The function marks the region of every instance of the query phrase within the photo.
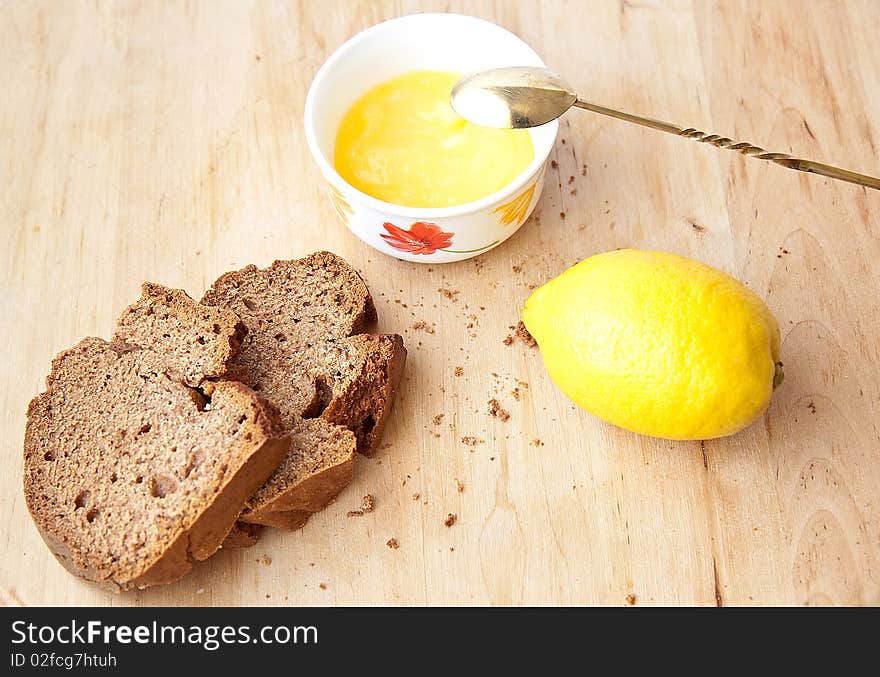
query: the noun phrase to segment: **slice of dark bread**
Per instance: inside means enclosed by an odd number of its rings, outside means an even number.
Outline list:
[[[47,379],[47,389],[29,404],[24,446],[24,491],[27,505],[42,536],[61,563],[72,572],[115,589],[141,588],[174,580],[185,574],[195,562],[213,554],[228,534],[248,497],[268,478],[288,451],[288,439],[279,436],[277,416],[255,393],[239,382],[219,381],[200,391],[184,382],[184,374],[221,374],[225,352],[169,362],[168,354],[142,346],[90,338],[57,356]],[[221,335],[231,342],[234,331],[225,325]]]
[[[254,495],[241,519],[273,526],[300,524],[302,515],[278,516],[278,511],[313,512],[327,504],[350,482],[355,449],[367,455],[376,451],[407,356],[400,336],[362,334],[377,317],[373,301],[363,280],[343,259],[329,252],[319,252],[295,261],[277,261],[266,270],[251,266],[219,277],[200,302],[232,311],[244,322],[248,331],[240,351],[230,362],[237,373],[278,408],[283,428],[292,432],[291,452],[263,488]]]
[[[139,300],[124,310],[117,321],[113,340],[141,345],[163,354],[169,369],[181,371],[187,384],[197,386],[206,379],[229,375],[231,357],[239,351],[247,329],[233,312],[198,304],[182,290],[169,288],[153,283],[147,282],[142,285],[142,292]]]

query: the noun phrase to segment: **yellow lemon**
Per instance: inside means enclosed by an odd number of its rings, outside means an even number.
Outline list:
[[[782,375],[779,359],[779,330],[777,322],[762,300],[737,280],[705,264],[667,253],[652,251],[620,250],[589,257],[535,291],[525,304],[522,321],[539,345],[548,373],[561,390],[579,406],[602,419],[636,433],[672,439],[707,439],[730,435],[748,426],[764,412]]]

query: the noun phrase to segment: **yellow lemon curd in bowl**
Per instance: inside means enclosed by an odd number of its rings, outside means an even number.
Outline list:
[[[526,169],[535,158],[530,134],[525,130],[494,129],[471,124],[456,114],[450,103],[451,90],[461,76],[457,73],[421,70],[406,73],[373,87],[355,101],[343,118],[336,136],[334,155],[335,168],[345,181],[366,194],[389,203],[416,208],[439,208],[459,205],[483,198],[505,187]]]

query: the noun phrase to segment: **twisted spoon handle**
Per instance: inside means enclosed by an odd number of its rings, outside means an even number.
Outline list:
[[[714,134],[709,134],[693,128],[684,128],[663,121],[624,112],[578,99],[574,106],[619,119],[718,147],[738,152],[747,156],[769,161],[794,170],[821,175],[874,189],[880,190],[880,179],[810,160],[798,158],[782,153],[769,152],[757,146],[744,142],[735,142],[729,138]]]

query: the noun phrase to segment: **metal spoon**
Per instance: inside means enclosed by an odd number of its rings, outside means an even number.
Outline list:
[[[729,138],[609,108],[580,99],[569,83],[547,69],[530,67],[509,67],[483,71],[466,77],[459,81],[452,90],[451,101],[454,110],[462,117],[476,124],[499,128],[526,128],[545,124],[559,117],[573,106],[722,148],[739,152],[747,156],[770,161],[791,169],[820,175],[880,190],[880,179],[810,160],[793,157],[784,153],[770,152],[746,142],[735,142]]]

